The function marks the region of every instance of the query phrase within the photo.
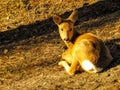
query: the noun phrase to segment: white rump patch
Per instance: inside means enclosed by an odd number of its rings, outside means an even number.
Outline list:
[[[82,63],[82,68],[86,71],[90,73],[97,73],[98,72],[97,69],[93,63],[88,60],[84,60]]]

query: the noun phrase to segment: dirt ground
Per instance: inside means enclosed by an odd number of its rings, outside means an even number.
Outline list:
[[[96,0],[0,0],[0,90],[74,90],[120,90],[120,0],[104,0],[100,1]],[[86,72],[78,73],[73,76],[68,75],[62,67],[62,69],[58,67],[58,63],[61,59],[61,55],[64,50],[65,45],[60,38],[57,27],[52,20],[52,15],[55,14],[61,15],[64,18],[70,14],[73,9],[79,9],[79,18],[75,25],[75,29],[80,33],[91,32],[95,34],[101,38],[106,44],[109,48],[113,57],[113,61],[103,72],[96,74],[90,74]]]

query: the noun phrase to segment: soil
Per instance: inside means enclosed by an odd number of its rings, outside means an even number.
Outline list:
[[[79,90],[120,90],[120,0],[104,0],[100,1],[96,0],[0,0],[0,90],[74,90],[72,89]],[[113,57],[113,61],[103,72],[95,74],[90,74],[86,72],[79,72],[72,76],[68,75],[63,68],[59,68],[58,63],[61,59],[61,55],[65,50],[65,45],[60,38],[57,27],[54,23],[52,19],[53,14],[57,14],[64,18],[65,18],[75,9],[79,9],[79,19],[75,24],[75,28],[78,32],[83,33],[90,32],[95,34],[101,38],[106,44],[109,48]]]

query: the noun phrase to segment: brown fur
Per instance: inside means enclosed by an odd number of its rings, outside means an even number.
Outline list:
[[[112,57],[109,51],[109,50],[105,44],[95,35],[91,33],[86,33],[81,35],[76,32],[73,28],[74,28],[74,24],[78,17],[78,11],[76,10],[74,11],[73,11],[71,15],[66,19],[62,19],[62,18],[56,15],[53,18],[54,22],[58,25],[59,29],[59,32],[62,39],[65,43],[68,48],[62,55],[62,57],[63,61],[60,61],[59,64],[60,65],[64,67],[69,75],[71,75],[75,74],[75,73],[78,68],[82,71],[84,70],[90,73],[96,73],[101,71],[109,65],[112,60]],[[89,67],[88,68],[86,64],[88,64]]]

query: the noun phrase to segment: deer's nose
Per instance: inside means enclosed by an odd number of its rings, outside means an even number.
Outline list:
[[[68,38],[64,38],[64,41],[69,41],[69,39]]]

